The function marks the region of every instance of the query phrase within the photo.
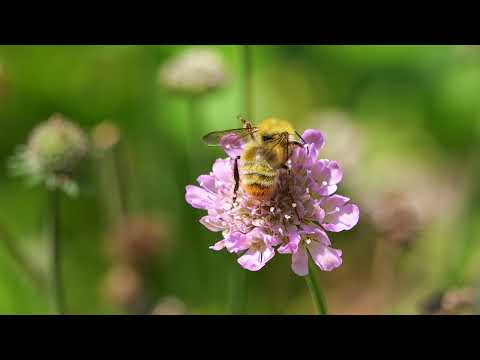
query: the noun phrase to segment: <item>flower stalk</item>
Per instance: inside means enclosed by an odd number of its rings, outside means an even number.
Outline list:
[[[305,278],[315,309],[318,315],[327,315],[328,313],[326,302],[323,294],[321,290],[316,281],[314,274],[315,268],[311,264],[309,260],[309,270],[308,274]]]
[[[51,266],[50,271],[52,284],[51,282],[54,304],[56,313],[61,314],[65,314],[64,292],[61,268],[61,248],[59,232],[59,194],[58,189],[52,189],[48,191],[48,208],[49,226],[48,230],[50,243],[50,256]]]

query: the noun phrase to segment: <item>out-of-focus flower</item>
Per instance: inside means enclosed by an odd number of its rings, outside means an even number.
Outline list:
[[[136,266],[142,266],[147,264],[157,256],[162,253],[166,253],[169,247],[169,237],[165,226],[159,222],[143,216],[132,216],[124,219],[114,230],[108,239],[110,249],[114,257],[118,260]]]
[[[101,151],[105,151],[110,149],[117,145],[120,139],[120,132],[118,128],[111,122],[105,121],[96,126],[93,130],[91,135],[94,148]]]
[[[368,213],[375,225],[380,225],[379,229],[388,225],[382,225],[383,218],[396,216],[382,213],[385,212],[401,212],[403,217],[411,219],[411,234],[416,231],[422,231],[435,222],[445,223],[445,219],[453,219],[461,213],[468,191],[467,178],[463,169],[452,164],[434,166],[435,160],[429,163],[425,160],[395,153],[389,154],[382,152],[367,160],[362,161],[362,168],[352,174],[354,179],[349,184],[359,198],[364,213]],[[385,207],[393,206],[394,202],[396,209],[389,210]],[[453,178],[452,173],[456,173]]]
[[[477,291],[471,287],[463,287],[465,288],[450,289],[446,291],[434,292],[422,305],[422,312],[426,314],[448,314],[452,315],[457,314],[467,314],[473,312],[477,301]]]
[[[420,230],[420,224],[419,217],[417,210],[411,202],[406,194],[397,192],[391,192],[383,195],[378,203],[371,213],[372,221],[383,239],[392,245],[402,248],[409,248],[417,237]]]
[[[323,156],[330,158],[337,159],[341,161],[343,167],[348,170],[353,167],[361,165],[361,159],[364,141],[366,135],[362,128],[357,125],[347,113],[337,110],[328,110],[312,114],[306,122],[320,128],[326,139],[336,139],[328,147],[323,150]]]
[[[199,95],[216,90],[224,86],[227,80],[225,67],[222,58],[219,53],[209,49],[203,49],[196,48],[186,51],[166,62],[159,70],[159,81],[165,88],[173,92],[188,95]]]
[[[14,174],[19,175],[28,176],[32,183],[38,183],[43,182],[50,188],[59,187],[73,196],[77,191],[77,187],[71,178],[73,172],[79,163],[87,154],[89,147],[88,139],[85,133],[76,125],[59,114],[54,114],[45,122],[34,128],[30,135],[27,146],[21,147],[11,163]]]
[[[104,288],[105,295],[108,301],[117,306],[126,308],[135,306],[139,301],[143,295],[144,287],[142,277],[133,267],[124,264],[120,264],[111,268],[105,279]]]
[[[186,306],[182,301],[175,297],[170,296],[163,299],[157,303],[152,312],[152,315],[184,315],[188,314]]]
[[[208,229],[215,232],[222,232],[223,239],[212,246],[213,251],[226,248],[228,252],[239,254],[238,262],[243,268],[253,271],[260,270],[275,254],[275,249],[279,254],[292,254],[292,269],[297,275],[304,276],[308,274],[308,255],[310,255],[317,266],[324,271],[330,271],[340,266],[342,262],[342,251],[332,248],[327,232],[337,232],[350,229],[356,225],[359,219],[359,208],[350,202],[349,198],[334,194],[342,178],[342,172],[337,162],[325,159],[317,160],[320,149],[325,145],[323,135],[315,130],[306,130],[302,136],[306,143],[303,148],[296,148],[286,164],[289,170],[281,170],[276,192],[271,200],[263,201],[252,199],[240,188],[237,193],[237,201],[233,203],[235,182],[234,177],[234,160],[230,158],[216,160],[210,175],[202,175],[197,179],[200,187],[191,185],[186,187],[186,201],[195,208],[207,210],[208,214],[199,221]],[[237,153],[231,149],[239,146],[238,139],[228,138],[232,141],[223,142],[222,146],[227,153]]]

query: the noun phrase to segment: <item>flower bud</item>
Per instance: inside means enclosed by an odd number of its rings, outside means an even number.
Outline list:
[[[154,308],[151,315],[187,315],[187,309],[184,303],[180,300],[174,297],[167,297],[160,300]]]
[[[394,246],[402,248],[410,248],[420,232],[420,220],[416,209],[405,194],[391,192],[383,195],[372,214],[372,219],[375,226],[383,238],[389,243]]]
[[[226,82],[226,74],[224,64],[220,54],[212,50],[196,48],[186,51],[171,59],[162,66],[159,71],[159,81],[165,88],[173,92],[188,95],[201,95],[218,89],[224,86]]]
[[[130,308],[135,306],[143,296],[143,281],[141,276],[134,268],[127,265],[115,265],[109,272],[105,280],[104,287],[105,295],[108,301],[117,306],[126,308]]]
[[[94,148],[100,151],[105,151],[110,149],[117,145],[120,139],[120,132],[118,128],[111,122],[106,121],[101,123],[94,128],[92,132],[92,140]]]
[[[424,314],[433,314],[444,315],[469,314],[474,312],[477,302],[477,296],[475,288],[469,287],[451,289],[444,291],[438,291],[434,293],[423,303],[421,307]]]
[[[164,225],[146,217],[138,216],[134,217],[128,217],[121,222],[109,237],[109,245],[113,256],[119,260],[123,261],[135,266],[142,266],[147,264],[154,258],[162,253],[166,252],[169,243],[166,229]]]

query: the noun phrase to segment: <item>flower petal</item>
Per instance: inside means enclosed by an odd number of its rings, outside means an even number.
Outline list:
[[[330,214],[325,217],[325,223],[321,225],[328,231],[334,232],[338,232],[351,229],[358,223],[359,219],[359,209],[357,205],[353,204],[347,204],[339,209],[336,213]]]
[[[209,175],[202,175],[197,178],[197,180],[198,184],[203,188],[212,192],[216,192],[215,185],[215,179],[213,176]]]
[[[186,194],[185,198],[188,203],[194,208],[207,210],[215,205],[215,199],[217,197],[213,194],[197,186],[189,185],[186,188]]]
[[[223,250],[221,249],[225,248],[225,242],[226,241],[222,240],[218,242],[214,244],[215,245],[208,247],[213,250],[218,251]]]
[[[298,247],[300,243],[301,237],[296,227],[291,227],[295,229],[296,230],[289,230],[287,234],[288,238],[288,243],[281,246],[277,249],[278,252],[284,254],[290,253],[292,254],[298,251]]]
[[[324,244],[314,241],[309,245],[309,250],[315,263],[321,270],[326,271],[331,271],[338,267],[342,264],[342,260],[341,256],[342,254],[341,250],[335,249],[324,245]]]
[[[217,217],[211,216],[205,216],[200,219],[200,223],[205,226],[208,230],[215,232],[223,231],[227,229],[226,223],[224,221]]]
[[[317,130],[313,129],[306,129],[302,135],[302,137],[308,145],[309,144],[314,144],[317,149],[322,149],[325,143],[325,138],[321,132]]]
[[[241,233],[241,232],[236,231],[228,235],[225,239],[225,245],[228,251],[232,253],[236,253],[245,250],[249,248],[250,244],[249,240],[246,235]]]
[[[235,158],[241,155],[243,148],[244,143],[240,137],[235,134],[228,134],[224,136],[223,136],[219,143],[220,145],[229,156],[234,159]]]
[[[262,251],[254,250],[250,249],[236,261],[244,268],[251,271],[257,271],[261,269],[274,255],[274,251],[272,247],[267,247]]]
[[[293,272],[298,275],[300,276],[304,276],[308,275],[308,256],[306,250],[302,247],[303,248],[299,248],[297,252],[292,254],[292,262],[291,267]]]
[[[216,187],[227,186],[232,185],[234,182],[233,165],[233,161],[230,159],[217,159],[213,165],[212,171],[216,179]]]

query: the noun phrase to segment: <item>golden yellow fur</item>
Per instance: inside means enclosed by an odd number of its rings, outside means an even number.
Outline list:
[[[288,136],[294,134],[294,130],[290,123],[286,121],[274,118],[268,118],[260,123],[257,131],[255,135],[255,139],[246,144],[240,160],[240,183],[243,189],[252,197],[261,200],[266,200],[271,198],[275,193],[278,177],[279,170],[284,164],[287,159],[287,154]],[[273,140],[276,145],[271,146]],[[278,139],[278,143],[274,141]]]

